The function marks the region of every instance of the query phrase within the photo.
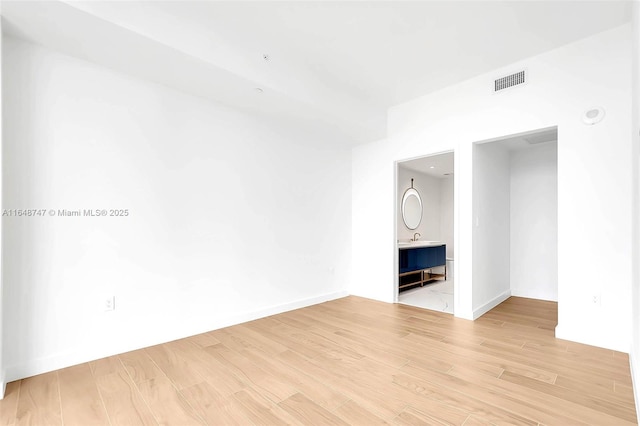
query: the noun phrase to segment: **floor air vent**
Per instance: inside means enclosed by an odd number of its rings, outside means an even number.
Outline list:
[[[525,83],[525,70],[518,72],[495,80],[494,85],[494,93],[504,89]]]

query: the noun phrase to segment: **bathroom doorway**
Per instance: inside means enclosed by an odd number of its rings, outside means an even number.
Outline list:
[[[396,300],[400,303],[441,312],[454,314],[454,151],[397,162],[396,215],[397,261],[398,267]],[[408,195],[414,192],[418,194],[416,198]]]

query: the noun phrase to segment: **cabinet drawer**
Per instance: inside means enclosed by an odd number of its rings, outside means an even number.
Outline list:
[[[399,273],[403,273],[418,270],[427,269],[436,266],[446,265],[446,245],[439,245],[441,246],[423,247],[399,250]]]

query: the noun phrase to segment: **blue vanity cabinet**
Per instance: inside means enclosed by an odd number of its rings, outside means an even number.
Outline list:
[[[446,279],[446,245],[442,245],[399,249],[399,287],[401,289],[420,284],[421,286],[425,283],[437,279]],[[433,273],[432,269],[436,267],[444,267],[444,274],[440,273]]]

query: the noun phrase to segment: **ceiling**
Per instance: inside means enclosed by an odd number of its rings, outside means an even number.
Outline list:
[[[427,175],[433,177],[441,179],[452,177],[454,172],[454,153],[452,152],[423,157],[399,163],[399,167]]]
[[[17,2],[2,0],[3,32],[118,70],[236,107],[333,131],[354,144],[386,137],[386,112],[389,107],[475,76],[628,22],[631,2],[625,1],[348,1],[120,1],[35,1]]]
[[[556,126],[555,128],[544,129],[508,137],[488,142],[499,146],[508,151],[516,151],[534,147],[544,144],[553,143],[557,143],[558,137],[558,131]]]

